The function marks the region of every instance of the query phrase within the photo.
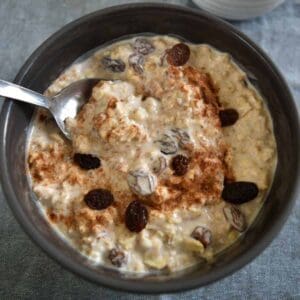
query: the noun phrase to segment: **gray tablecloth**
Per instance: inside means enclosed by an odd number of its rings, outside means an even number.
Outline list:
[[[4,195],[0,192],[0,299],[27,299],[87,299],[91,298],[108,299],[258,299],[300,299],[300,200],[296,205],[281,233],[265,251],[251,263],[233,275],[213,284],[200,289],[174,295],[148,296],[127,294],[122,292],[118,292],[94,285],[68,272],[51,259],[29,240],[17,223],[5,202]],[[134,1],[66,0],[0,0],[0,79],[12,80],[20,67],[33,50],[51,34],[67,23],[85,14],[104,7]],[[300,105],[300,0],[291,0],[264,16],[250,21],[234,22],[237,27],[245,33],[264,49],[271,57],[285,76],[293,92],[299,111]],[[192,6],[192,2],[188,0],[173,0],[168,2]]]

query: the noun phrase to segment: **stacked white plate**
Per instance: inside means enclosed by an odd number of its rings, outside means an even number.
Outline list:
[[[280,4],[284,2],[284,0],[193,0],[194,3],[203,9],[208,11],[220,17],[227,19],[236,20],[240,20],[247,19],[259,16],[264,14],[273,9]]]

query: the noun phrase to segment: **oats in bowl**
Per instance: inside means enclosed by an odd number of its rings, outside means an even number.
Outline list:
[[[85,78],[105,78],[93,88],[92,94],[75,119],[67,119],[67,127],[72,137],[72,144],[63,138],[51,119],[44,111],[38,112],[30,139],[28,154],[28,163],[33,189],[46,216],[56,230],[84,255],[96,263],[116,268],[124,272],[145,273],[160,270],[176,271],[196,264],[202,260],[212,261],[215,254],[226,248],[245,232],[259,211],[271,184],[276,161],[276,146],[270,116],[260,94],[252,87],[245,74],[234,62],[228,54],[220,52],[207,45],[184,43],[175,38],[167,36],[140,36],[118,42],[95,51],[84,60],[71,66],[46,91],[47,96],[53,95],[74,81]]]

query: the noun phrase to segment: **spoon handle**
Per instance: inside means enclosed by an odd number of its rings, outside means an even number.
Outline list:
[[[50,105],[48,98],[38,93],[20,86],[0,79],[0,96],[11,98],[17,100],[36,105],[49,109]]]

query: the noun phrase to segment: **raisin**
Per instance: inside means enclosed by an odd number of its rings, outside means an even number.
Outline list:
[[[125,222],[128,229],[133,232],[139,232],[144,229],[148,221],[148,211],[146,207],[141,203],[139,201],[135,200],[136,201],[131,202],[128,206],[125,213]]]
[[[129,65],[133,68],[136,73],[141,74],[143,73],[144,69],[143,70],[144,60],[144,56],[138,53],[133,53],[129,56],[128,61]]]
[[[174,171],[174,175],[178,176],[182,176],[183,175],[187,172],[189,163],[189,159],[185,156],[179,154],[174,157],[172,161],[171,166]]]
[[[232,206],[225,206],[223,209],[224,214],[226,219],[230,224],[230,225],[238,231],[241,232],[245,231],[247,226],[246,223],[245,217],[237,207],[230,205]]]
[[[177,152],[178,148],[176,141],[169,135],[168,134],[164,134],[158,141],[160,144],[160,151],[165,154],[173,154]]]
[[[238,112],[234,109],[232,109],[228,108],[230,109],[225,109],[220,111],[219,113],[219,117],[221,122],[221,126],[224,127],[231,126],[235,124],[239,117],[239,116]]]
[[[189,60],[190,54],[190,50],[188,46],[186,44],[182,43],[177,43],[179,44],[174,45],[171,49],[167,51],[167,60],[170,65],[177,66],[181,66],[185,64]]]
[[[258,195],[259,191],[258,187],[255,183],[249,182],[239,181],[241,182],[237,182],[225,183],[222,193],[222,198],[227,202],[235,204],[240,204],[253,200]]]
[[[152,43],[148,40],[144,38],[137,38],[134,42],[134,43],[133,47],[136,52],[139,53],[143,55],[147,55],[151,53],[155,50],[155,48]]]
[[[112,264],[117,267],[121,267],[122,265],[126,263],[126,256],[124,252],[119,249],[115,248],[114,248],[110,250],[109,253],[108,257]]]
[[[114,198],[110,191],[103,189],[95,189],[90,191],[84,196],[84,200],[88,207],[94,210],[100,210],[104,209],[108,207],[113,203],[114,199]]]
[[[167,167],[167,163],[166,159],[162,156],[161,156],[154,160],[154,161],[152,165],[152,169],[153,173],[158,174],[158,175],[162,173],[166,168]]]
[[[125,72],[124,71],[126,66],[124,62],[120,59],[113,59],[108,56],[106,56],[102,58],[101,62],[105,69],[109,70],[115,73]]]
[[[193,238],[201,242],[205,248],[211,244],[212,238],[212,234],[210,230],[202,226],[196,226],[191,235]]]
[[[189,135],[185,130],[177,128],[172,129],[170,130],[176,135],[174,136],[178,139],[180,148],[185,149],[187,149],[193,146]]]
[[[127,181],[129,186],[134,193],[142,196],[146,196],[151,194],[155,191],[157,183],[156,178],[156,177],[142,170],[137,170],[130,172],[127,177]]]
[[[101,166],[101,162],[99,158],[90,154],[87,154],[75,153],[73,158],[74,162],[78,165],[83,169],[87,169],[86,170],[99,168]]]

